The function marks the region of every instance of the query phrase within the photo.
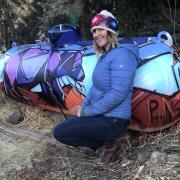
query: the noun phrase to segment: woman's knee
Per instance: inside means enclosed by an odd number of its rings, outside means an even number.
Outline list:
[[[58,124],[58,126],[57,124],[53,130],[53,134],[52,132],[54,138],[60,141],[61,141],[62,138],[63,140],[63,135],[64,137],[63,132],[61,126],[61,124]]]

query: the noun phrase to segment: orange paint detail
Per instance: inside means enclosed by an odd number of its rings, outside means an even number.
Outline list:
[[[76,106],[81,104],[82,101],[84,97],[78,92],[75,90],[71,88],[66,87],[64,88],[63,89],[64,93],[65,91],[65,106],[67,109],[71,109]]]
[[[44,104],[37,104],[38,107],[42,109],[48,110],[56,112],[61,112],[61,111],[57,106],[53,106]]]
[[[136,90],[133,95],[132,106],[132,118],[130,124],[128,128],[134,130],[142,131],[147,132],[157,131],[162,129],[167,128],[180,121],[180,92],[177,94],[170,97],[161,95],[158,94],[145,92],[140,90]]]
[[[3,92],[3,83],[0,83],[0,92]]]
[[[43,99],[40,99],[39,95],[28,90],[18,87],[18,89],[19,91],[26,100],[28,102],[35,105],[39,103],[45,103],[41,100]]]
[[[18,99],[14,91],[13,90],[12,88],[9,92],[9,95],[12,99],[17,100],[18,100]]]

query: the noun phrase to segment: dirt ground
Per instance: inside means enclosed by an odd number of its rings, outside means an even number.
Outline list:
[[[60,121],[65,120],[61,114],[40,110],[36,107],[30,106],[15,102],[3,96],[4,97],[0,97],[0,180],[66,180],[73,179],[84,180],[99,179],[108,180],[125,179],[130,180],[134,179],[151,180],[176,180],[180,179],[180,123],[170,129],[155,133],[143,133],[128,131],[124,137],[119,140],[122,145],[122,147],[119,152],[113,163],[107,164],[98,164],[93,161],[96,157],[88,157],[84,154],[79,152],[71,147],[68,147],[54,140],[51,136],[51,132],[54,126]],[[14,109],[18,109],[22,112],[24,119],[21,123],[14,125],[9,124],[6,120],[8,113]],[[152,153],[161,154],[161,155],[155,157],[155,160],[152,159]]]

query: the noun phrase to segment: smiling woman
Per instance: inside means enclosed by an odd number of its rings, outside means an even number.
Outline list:
[[[103,29],[97,28],[99,29],[95,29],[93,32],[93,37],[95,41],[95,43],[98,45],[96,46],[102,48],[107,51],[108,49],[107,44],[108,46],[107,32],[108,31]]]
[[[119,150],[120,146],[116,140],[125,133],[131,117],[131,103],[133,82],[137,65],[138,49],[134,44],[128,45],[119,45],[117,40],[118,28],[118,23],[115,18],[110,12],[103,10],[91,20],[91,30],[94,40],[94,46],[98,57],[98,61],[94,70],[92,78],[93,84],[88,94],[80,106],[76,106],[71,110],[73,117],[64,122],[57,125],[54,129],[54,137],[61,142],[70,145],[77,147],[78,146],[91,148],[92,150],[96,150],[103,146],[104,150],[103,156],[97,159],[96,162],[105,163],[111,162],[114,155]]]
[[[97,54],[98,54],[102,51],[100,50],[107,51],[108,51],[108,47],[110,43],[111,44],[113,48],[118,45],[117,34],[118,36],[118,23],[116,19],[112,14],[113,13],[108,12],[105,10],[102,11],[102,12],[98,14],[92,19],[91,24],[91,31],[93,35],[94,41],[94,45],[96,53]]]

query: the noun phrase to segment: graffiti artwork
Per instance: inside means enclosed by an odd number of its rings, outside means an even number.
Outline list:
[[[68,25],[57,25],[49,30],[49,38],[50,42],[44,42],[33,44],[14,46],[0,57],[0,89],[13,99],[22,102],[35,105],[41,108],[58,112],[65,111],[67,112],[76,105],[80,105],[83,99],[87,94],[92,84],[92,74],[97,62],[97,58],[92,45],[92,41],[82,41],[80,35],[79,30],[75,27]],[[139,48],[140,59],[135,78],[134,85],[134,91],[132,103],[132,118],[129,129],[147,132],[157,131],[171,126],[180,120],[180,63],[178,54],[172,56],[176,50],[173,46],[171,36],[166,32],[160,32],[157,37],[137,37],[130,40],[123,39],[119,39],[120,44],[125,43],[136,43]],[[163,36],[167,37],[164,40]]]

